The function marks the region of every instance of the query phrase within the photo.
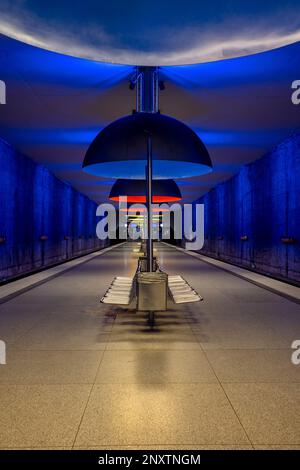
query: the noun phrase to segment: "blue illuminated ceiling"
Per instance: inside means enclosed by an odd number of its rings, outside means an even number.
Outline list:
[[[0,105],[0,136],[24,153],[49,167],[56,175],[96,201],[107,200],[112,180],[99,179],[82,172],[81,166],[87,147],[100,130],[110,122],[131,112],[135,107],[135,92],[129,90],[128,86],[133,70],[132,66],[106,64],[62,55],[30,46],[0,35],[0,79],[5,80],[7,87],[7,105]],[[165,81],[165,90],[161,92],[160,103],[161,112],[183,121],[199,134],[210,154],[214,166],[212,174],[178,181],[185,201],[194,200],[220,182],[232,176],[244,164],[259,158],[300,126],[300,106],[293,105],[291,99],[291,82],[300,78],[300,42],[278,49],[246,57],[188,66],[161,67],[161,76]]]
[[[154,0],[150,2],[145,0],[87,0],[83,2],[71,0],[0,0],[0,33],[38,47],[83,58],[136,65],[167,65],[205,62],[247,55],[280,47],[300,40],[299,0],[270,0],[266,1],[222,0]]]

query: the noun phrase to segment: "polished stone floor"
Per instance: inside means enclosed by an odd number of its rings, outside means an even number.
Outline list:
[[[0,448],[69,448],[234,449],[300,449],[300,367],[291,363],[291,343],[300,337],[300,305],[165,245],[159,245],[158,254],[161,265],[169,274],[181,274],[204,298],[204,302],[184,305],[169,304],[169,311],[158,315],[156,328],[152,331],[147,327],[144,314],[98,303],[114,275],[129,275],[135,271],[137,260],[130,244],[126,244],[79,266],[0,305],[0,338],[7,344],[7,364],[0,367]]]

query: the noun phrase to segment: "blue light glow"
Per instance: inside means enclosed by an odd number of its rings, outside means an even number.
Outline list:
[[[129,160],[125,161],[99,163],[82,168],[86,173],[98,176],[113,178],[145,179],[146,160]],[[209,167],[204,165],[187,162],[183,162],[163,160],[153,160],[153,177],[157,179],[182,178],[197,176],[209,173],[213,170]]]
[[[190,65],[169,66],[161,67],[162,73],[170,80],[178,85],[187,89],[206,89],[231,88],[249,84],[268,83],[270,80],[280,82],[289,77],[295,68],[295,57],[299,54],[300,48],[300,42],[267,52],[227,60]]]

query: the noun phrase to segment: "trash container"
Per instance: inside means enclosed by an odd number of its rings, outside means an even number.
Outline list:
[[[140,272],[147,272],[148,268],[147,257],[145,256],[140,256],[138,262],[138,268]],[[154,272],[158,269],[157,258],[155,257],[153,257],[152,271]]]
[[[168,275],[163,272],[142,272],[137,274],[137,310],[142,311],[163,311],[167,310],[167,297]]]
[[[141,243],[141,247],[140,251],[144,253],[146,256],[147,250],[147,242],[142,241],[144,242]]]

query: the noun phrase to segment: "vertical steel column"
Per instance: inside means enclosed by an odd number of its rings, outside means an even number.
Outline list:
[[[157,67],[143,66],[137,67],[136,90],[136,111],[139,112],[156,113],[159,109],[159,96],[158,75],[158,71]]]
[[[157,113],[159,110],[159,104],[158,100],[159,96],[158,77],[158,67],[153,67],[141,66],[137,68],[137,76],[136,83],[137,87],[136,94],[136,109],[138,113]],[[147,140],[147,162],[146,166],[147,206],[148,217],[147,220],[148,233],[147,246],[147,272],[153,272],[153,251],[152,228],[152,167],[152,136],[145,128],[145,133]]]
[[[147,195],[147,209],[148,215],[147,224],[148,228],[147,251],[147,268],[148,272],[153,272],[153,252],[152,229],[152,137],[149,132],[147,135],[147,160],[146,173]]]

